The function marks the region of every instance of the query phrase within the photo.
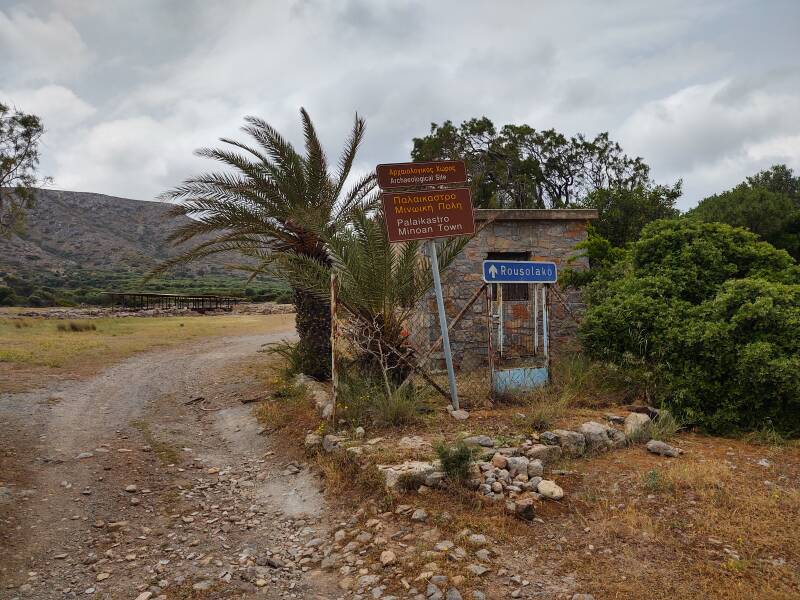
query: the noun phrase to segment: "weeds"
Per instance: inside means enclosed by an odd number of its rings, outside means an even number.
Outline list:
[[[533,432],[544,431],[553,427],[559,419],[563,417],[567,407],[567,403],[563,398],[559,398],[549,401],[545,398],[538,398],[532,401],[522,420],[522,424],[528,431]]]
[[[663,441],[669,441],[681,430],[683,426],[681,422],[674,417],[671,412],[662,409],[656,418],[650,421],[645,428],[652,439]]]
[[[653,469],[645,473],[642,479],[642,484],[648,491],[656,493],[660,492],[671,491],[673,488],[673,484],[661,473],[657,470]]]
[[[298,343],[292,343],[284,340],[276,343],[266,345],[264,349],[267,353],[283,358],[283,373],[286,378],[290,378],[302,373],[305,371],[305,360],[303,354],[300,352]]]
[[[166,465],[179,463],[181,458],[180,454],[176,447],[160,440],[154,435],[148,422],[141,420],[135,420],[130,422],[130,426],[138,430],[146,442],[158,457],[162,464]]]
[[[332,494],[338,496],[346,491],[349,493],[355,491],[362,497],[386,496],[385,483],[385,478],[375,464],[362,466],[352,454],[346,451],[341,451],[317,456],[317,463],[321,470],[326,481],[326,490]]]
[[[744,436],[745,441],[757,445],[775,447],[781,447],[787,444],[788,441],[786,437],[776,430],[771,420],[767,420],[760,429],[751,432]]]
[[[412,386],[407,385],[400,389],[395,389],[388,394],[381,383],[373,378],[352,373],[347,369],[342,369],[340,377],[340,401],[341,415],[353,425],[360,425],[373,424],[391,426],[407,425],[416,421],[418,417],[420,404],[416,391]]]
[[[255,411],[257,419],[271,431],[281,430],[292,424],[299,422],[301,413],[308,412],[305,403],[306,395],[304,387],[295,385],[280,379],[273,380],[275,386],[271,393],[271,400],[259,404]]]
[[[90,322],[83,321],[83,322],[74,321],[70,321],[67,323],[59,323],[57,326],[57,330],[63,332],[74,332],[95,331],[97,328],[95,324]]]
[[[471,465],[473,460],[473,449],[466,445],[463,441],[459,441],[455,446],[448,446],[443,443],[439,443],[435,448],[437,454],[441,462],[442,469],[450,480],[462,482],[468,479]]]

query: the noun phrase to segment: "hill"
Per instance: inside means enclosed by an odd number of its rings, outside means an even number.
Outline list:
[[[169,234],[189,219],[183,216],[175,217],[168,215],[170,205],[90,193],[40,189],[35,207],[28,213],[25,232],[18,236],[0,239],[0,277],[23,301],[33,295],[32,304],[100,302],[99,292],[110,289],[205,293],[213,292],[242,294],[247,288],[251,297],[269,296],[279,292],[285,294],[285,288],[264,277],[246,286],[246,275],[226,269],[225,264],[241,261],[235,256],[221,255],[175,268],[168,274],[144,285],[142,279],[155,265],[183,251],[167,241]]]

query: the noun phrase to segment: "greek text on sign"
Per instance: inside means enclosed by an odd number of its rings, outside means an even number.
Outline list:
[[[475,228],[473,210],[469,188],[454,188],[454,189],[411,192],[388,192],[381,194],[389,242],[397,242],[469,235],[474,234]]]
[[[379,187],[386,190],[392,189],[460,183],[464,183],[467,179],[466,169],[464,161],[436,161],[438,162],[382,164],[376,167],[376,173]]]
[[[488,283],[555,283],[557,279],[557,268],[554,262],[520,261],[488,260],[483,262],[483,280]]]

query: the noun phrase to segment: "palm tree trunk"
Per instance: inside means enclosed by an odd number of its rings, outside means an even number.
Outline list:
[[[293,289],[296,312],[296,330],[299,337],[298,350],[300,354],[302,370],[305,374],[319,380],[326,380],[330,377],[331,361],[331,352],[330,337],[331,331],[330,304],[303,290]]]

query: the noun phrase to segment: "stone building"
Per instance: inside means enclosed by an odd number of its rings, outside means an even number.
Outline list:
[[[590,221],[597,218],[597,211],[584,209],[541,210],[537,209],[510,209],[506,210],[475,210],[476,234],[463,251],[442,275],[443,292],[448,320],[452,321],[482,285],[482,261],[489,259],[504,260],[538,260],[555,262],[560,270],[568,266],[575,269],[588,268],[588,261],[575,246],[587,238],[587,227]],[[460,370],[476,368],[488,362],[487,300],[482,296],[455,326],[450,335],[455,367]],[[572,315],[579,314],[582,308],[578,294],[573,290],[567,291],[556,288],[556,293],[551,293],[548,299],[551,326],[550,353],[557,353],[575,336],[576,324]],[[503,307],[508,333],[530,343],[533,334],[531,323],[533,285],[505,284],[503,291]],[[410,332],[418,347],[426,350],[440,335],[435,300],[432,290],[425,299]],[[443,354],[439,351],[431,356],[429,367],[444,368]]]

